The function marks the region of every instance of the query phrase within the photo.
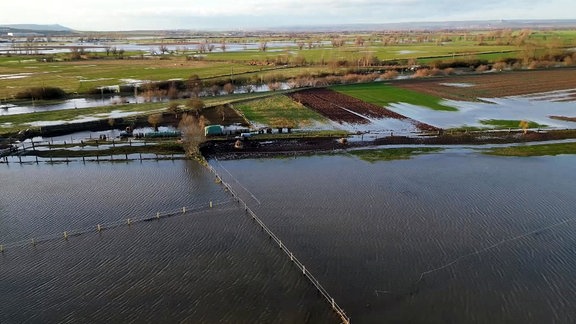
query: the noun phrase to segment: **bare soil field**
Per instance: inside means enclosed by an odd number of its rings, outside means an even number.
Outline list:
[[[423,79],[401,81],[394,84],[395,86],[436,96],[441,98],[465,101],[476,101],[480,98],[494,98],[510,96],[525,95],[550,91],[572,89],[576,88],[576,69],[570,68],[561,68],[563,69],[545,70],[533,70],[489,73],[470,75]]]
[[[330,119],[339,123],[364,124],[370,123],[370,119],[381,119],[390,118],[408,121],[421,130],[429,131],[438,130],[436,127],[414,120],[402,115],[379,106],[327,89],[318,88],[320,89],[309,89],[296,92],[289,94],[291,98],[314,110]]]

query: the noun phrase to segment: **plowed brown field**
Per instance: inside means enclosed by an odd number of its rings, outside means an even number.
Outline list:
[[[576,69],[571,68],[567,69],[516,71],[512,72],[489,73],[461,76],[455,76],[439,78],[409,80],[395,83],[394,85],[403,88],[433,95],[442,98],[467,101],[475,101],[479,98],[494,98],[518,95],[523,95],[550,91],[572,89],[576,89]],[[450,86],[442,83],[460,83],[468,85],[467,87]]]
[[[405,120],[411,123],[419,129],[428,131],[439,130],[436,127],[414,120],[402,115],[384,108],[328,89],[319,88],[317,89],[308,89],[295,92],[288,95],[293,99],[314,110],[332,120],[340,123],[361,124],[366,124],[370,123],[370,118],[378,119],[389,118]]]

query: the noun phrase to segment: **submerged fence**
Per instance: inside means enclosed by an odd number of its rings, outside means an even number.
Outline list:
[[[248,215],[257,223],[290,259],[296,266],[316,288],[321,295],[326,299],[332,308],[341,319],[343,323],[348,324],[350,323],[350,319],[345,313],[343,309],[336,303],[334,299],[298,258],[285,246],[278,236],[273,233],[266,225],[249,207],[232,188],[232,187],[221,178],[216,170],[212,166],[208,164],[208,168],[214,173],[219,181],[230,193],[243,208]]]
[[[19,145],[6,149],[0,151],[0,164],[38,164],[42,163],[53,164],[80,162],[84,163],[89,162],[124,162],[139,161],[182,160],[187,158],[184,153],[168,153],[140,152],[106,153],[99,149],[105,149],[127,147],[146,147],[161,144],[162,139],[157,139],[150,141],[144,140],[114,140],[116,139],[106,140],[86,139],[86,141],[72,138],[70,141],[58,141],[57,144],[48,140],[23,142]],[[56,156],[40,157],[35,152],[49,152],[55,150],[66,150],[70,152],[69,156]],[[75,152],[83,152],[83,154],[75,154]]]
[[[8,243],[0,243],[0,253],[4,253],[16,247],[30,246],[35,246],[38,244],[58,240],[68,240],[69,238],[89,233],[98,233],[108,229],[116,228],[122,226],[129,226],[141,222],[154,220],[186,214],[194,214],[201,213],[216,207],[226,205],[233,201],[231,200],[222,200],[218,201],[210,201],[206,203],[206,205],[201,206],[183,207],[179,209],[170,211],[158,212],[156,214],[144,216],[129,218],[108,222],[104,222],[90,226],[76,229],[72,229],[58,233],[39,236],[19,241]]]

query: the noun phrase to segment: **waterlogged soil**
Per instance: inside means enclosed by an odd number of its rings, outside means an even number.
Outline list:
[[[414,125],[418,130],[425,131],[435,131],[440,130],[433,126],[412,119],[382,107],[368,103],[353,97],[327,89],[321,88],[316,89],[309,89],[299,91],[289,94],[292,99],[312,109],[325,116],[331,120],[339,123],[358,124],[368,124],[375,119],[394,119],[407,121]]]
[[[421,79],[413,79],[402,81],[398,81],[393,85],[407,89],[428,94],[442,98],[455,100],[468,101],[476,101],[482,98],[498,98],[512,96],[527,95],[537,93],[572,89],[576,88],[576,69],[572,68],[560,68],[562,69],[544,70],[508,71],[456,76]],[[446,82],[464,84],[468,85],[465,87],[452,86]]]

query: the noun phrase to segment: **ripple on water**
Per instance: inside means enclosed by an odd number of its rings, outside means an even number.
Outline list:
[[[354,319],[367,322],[390,321],[425,322],[449,320],[455,322],[500,322],[503,318],[509,321],[540,322],[552,318],[564,323],[574,319],[569,305],[576,303],[576,290],[573,286],[576,263],[571,245],[576,242],[570,232],[576,229],[574,215],[573,184],[576,179],[573,156],[534,158],[499,158],[470,154],[438,154],[416,157],[410,160],[368,163],[353,157],[340,156],[271,160],[223,161],[222,165],[246,188],[263,203],[254,209],[302,260]],[[416,283],[422,273],[436,268],[420,282]],[[562,223],[547,230],[537,230]],[[236,185],[238,193],[244,191]]]

